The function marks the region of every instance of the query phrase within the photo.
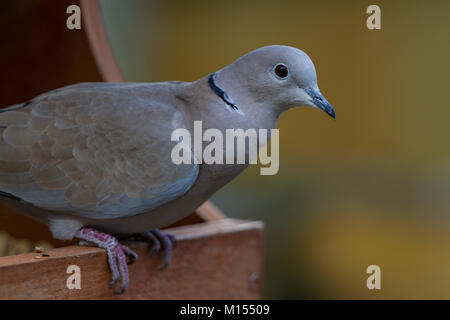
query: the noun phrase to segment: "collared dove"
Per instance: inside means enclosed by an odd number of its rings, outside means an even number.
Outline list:
[[[161,243],[166,252],[164,266],[168,264],[171,255],[172,239],[157,229],[182,218],[192,212],[219,189],[239,174],[248,165],[192,164],[175,165],[171,159],[171,151],[175,142],[171,141],[171,134],[176,129],[183,128],[192,131],[194,120],[201,120],[204,128],[215,128],[221,131],[231,128],[274,129],[281,112],[298,105],[318,107],[334,118],[334,110],[321,94],[317,85],[315,68],[309,57],[301,50],[286,46],[267,46],[248,53],[228,66],[195,82],[127,83],[82,83],[61,88],[41,95],[25,103],[0,110],[0,200],[20,212],[48,225],[54,237],[60,239],[78,238],[85,243],[93,244],[106,249],[113,283],[121,279],[121,293],[129,287],[129,280],[126,255],[136,260],[137,256],[133,251],[119,243],[113,235],[142,235],[153,242],[155,251]]]

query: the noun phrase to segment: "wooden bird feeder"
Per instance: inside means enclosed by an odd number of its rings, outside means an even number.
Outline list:
[[[260,299],[262,283],[262,236],[263,226],[261,222],[227,219],[211,202],[207,202],[189,216],[166,229],[177,237],[178,241],[171,264],[166,270],[160,271],[161,255],[149,258],[149,247],[147,243],[131,242],[127,244],[140,255],[138,261],[129,266],[131,286],[125,294],[113,296],[113,290],[108,285],[110,274],[105,251],[99,248],[74,246],[72,242],[64,242],[53,239],[47,227],[14,212],[0,204],[0,230],[5,230],[11,235],[33,241],[44,240],[53,244],[56,248],[42,253],[31,253],[0,257],[0,299]],[[1,30],[4,46],[9,48],[0,52],[1,67],[0,80],[4,88],[0,95],[0,106],[4,107],[25,101],[43,92],[74,83],[91,81],[124,81],[104,32],[98,1],[82,0],[79,4],[82,10],[83,26],[81,30],[70,30],[66,28],[66,8],[76,2],[72,0],[49,1],[41,0],[26,4],[8,0],[4,6],[0,19],[8,16],[12,30],[5,28]],[[70,265],[79,266],[81,274],[81,289],[69,289],[67,282],[69,275],[66,271]]]

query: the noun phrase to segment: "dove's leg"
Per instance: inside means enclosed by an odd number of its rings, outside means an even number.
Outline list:
[[[129,285],[129,277],[127,263],[127,256],[131,257],[131,263],[135,261],[138,257],[138,255],[126,246],[120,244],[115,237],[91,228],[81,228],[75,236],[83,241],[79,244],[86,245],[86,243],[90,243],[105,249],[107,251],[108,261],[112,276],[112,280],[110,284],[113,285],[121,278],[121,291],[114,293],[120,294],[126,291]]]
[[[171,260],[173,249],[176,245],[176,241],[175,237],[171,234],[165,233],[158,229],[154,229],[156,230],[143,233],[138,235],[140,239],[144,239],[152,244],[150,255],[151,256],[158,252],[162,249],[164,253],[163,263],[160,267],[161,270],[165,269],[169,264]]]

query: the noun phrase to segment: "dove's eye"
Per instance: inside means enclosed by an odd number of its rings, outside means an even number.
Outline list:
[[[278,78],[284,79],[285,78],[288,76],[288,67],[283,64],[277,64],[274,68],[274,72]]]

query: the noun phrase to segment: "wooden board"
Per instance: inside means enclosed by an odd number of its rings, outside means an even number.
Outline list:
[[[171,265],[165,270],[158,270],[161,256],[148,257],[149,248],[146,243],[136,242],[126,243],[139,254],[139,260],[129,267],[131,284],[129,289],[124,295],[113,295],[113,290],[108,284],[110,276],[105,250],[99,248],[72,246],[59,248],[48,251],[49,257],[42,257],[42,254],[32,253],[0,258],[0,299],[256,299],[260,298],[262,284],[260,279],[262,263],[262,223],[227,219],[223,219],[194,225],[182,226],[168,230],[177,237],[178,244],[175,249]],[[81,289],[67,289],[66,282],[69,276],[66,272],[69,265],[78,265],[81,271]]]

